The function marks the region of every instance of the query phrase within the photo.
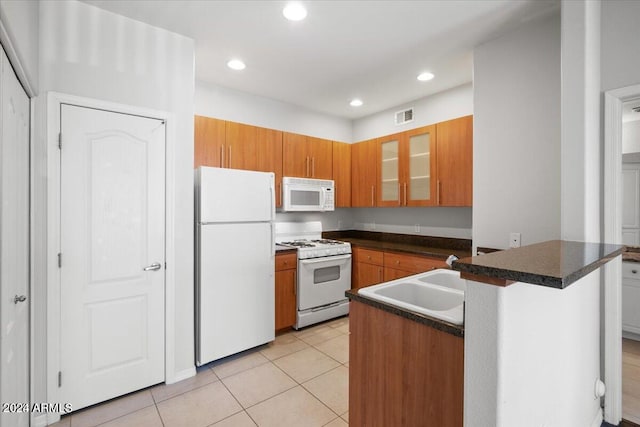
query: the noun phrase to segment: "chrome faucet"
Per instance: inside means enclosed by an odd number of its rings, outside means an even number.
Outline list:
[[[445,263],[451,267],[453,263],[459,259],[457,256],[452,254],[446,259]]]

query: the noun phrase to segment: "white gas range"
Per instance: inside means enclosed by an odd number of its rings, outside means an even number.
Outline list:
[[[297,307],[297,319],[295,327],[297,329],[333,318],[348,314],[349,304],[344,292],[351,288],[351,243],[321,238],[322,225],[319,221],[301,223],[283,222],[275,223],[275,240],[278,244],[297,248],[298,254]]]

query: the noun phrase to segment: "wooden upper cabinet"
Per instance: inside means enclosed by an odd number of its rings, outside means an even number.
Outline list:
[[[377,190],[378,182],[377,173],[378,157],[379,153],[378,146],[378,140],[374,139],[352,144],[351,149],[351,207],[373,207],[377,205]]]
[[[256,157],[257,151],[257,145],[256,141],[257,127],[240,123],[226,121],[226,143],[223,151],[224,157],[224,167],[235,169],[252,170],[257,170],[257,161]]]
[[[437,124],[437,136],[438,206],[472,206],[472,179],[473,157],[473,116],[466,116]]]
[[[332,179],[333,175],[333,145],[332,141],[291,133],[285,132],[283,136],[283,170],[284,176],[289,176],[307,178],[328,179]]]
[[[286,132],[283,133],[283,172],[284,176],[307,177],[309,168],[309,157],[307,153],[307,136]]]
[[[403,206],[430,206],[437,203],[437,175],[436,153],[437,127],[433,125],[408,131],[403,133],[404,139],[401,154],[404,165],[401,169],[403,173],[402,200]]]
[[[337,142],[333,142],[333,179],[335,183],[335,207],[351,207],[351,165],[352,161],[351,144]]]
[[[431,125],[384,137],[379,139],[379,160],[378,199],[377,206],[430,206],[436,204],[436,125]]]
[[[196,168],[200,166],[223,167],[222,162],[222,152],[225,141],[225,121],[217,119],[196,115],[194,118],[194,167]]]
[[[283,160],[283,132],[281,131],[258,127],[256,130],[256,137],[255,166],[255,170],[275,173],[275,184],[276,188],[275,194],[276,206],[281,208],[282,204],[281,196],[282,192]]]

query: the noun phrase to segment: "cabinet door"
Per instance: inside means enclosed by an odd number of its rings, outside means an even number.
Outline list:
[[[351,167],[352,159],[351,144],[337,142],[333,142],[333,174],[335,197],[335,207],[350,207],[352,195],[351,190]]]
[[[436,181],[435,177],[437,172],[436,163],[436,126],[428,126],[408,131],[403,134],[402,144],[400,153],[401,157],[402,206],[428,206],[436,204]]]
[[[360,262],[356,262],[354,266],[352,278],[352,289],[356,289],[380,283],[384,280],[384,275],[382,266]]]
[[[309,176],[313,178],[330,180],[333,179],[333,141],[312,137],[307,137],[308,154],[310,159],[309,172]]]
[[[255,171],[274,172],[276,191],[275,193],[276,205],[279,208],[282,204],[281,198],[282,190],[283,147],[283,136],[281,131],[258,127],[256,130],[255,143],[256,147],[255,154]]]
[[[289,177],[310,177],[310,158],[307,146],[307,136],[285,132],[283,135],[283,175]]]
[[[290,269],[288,270],[276,271],[275,276],[275,329],[278,330],[293,326],[296,321],[296,296],[295,292],[296,280],[296,269]]]
[[[376,206],[376,201],[378,154],[378,141],[373,139],[352,145],[352,161],[351,165],[352,169],[351,179],[352,187],[351,186],[352,207],[372,207]]]
[[[226,121],[226,131],[224,157],[225,167],[236,169],[253,170],[257,170],[257,160],[256,127],[240,123]]]
[[[225,121],[207,117],[195,115],[194,118],[194,168],[201,166],[222,167],[222,150],[225,143]]]
[[[391,135],[380,140],[379,147],[379,172],[380,170],[379,179],[378,206],[401,206],[400,185],[401,187],[400,178],[401,163],[400,158],[400,141],[401,135]]]
[[[384,269],[384,280],[385,282],[409,276],[415,274],[415,273],[397,269],[386,267]]]
[[[437,124],[437,149],[438,205],[443,206],[472,206],[472,174],[473,152],[473,119],[471,115]]]

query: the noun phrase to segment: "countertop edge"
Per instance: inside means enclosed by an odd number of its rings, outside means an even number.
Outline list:
[[[359,302],[398,316],[405,318],[449,334],[462,338],[464,338],[464,326],[456,325],[437,319],[404,309],[383,302],[368,298],[368,297],[358,294],[357,290],[349,290],[345,292],[345,296],[351,301]]]
[[[617,245],[597,244],[602,246],[603,252],[606,248],[609,251],[587,264],[582,265],[560,276],[549,274],[538,273],[527,271],[520,269],[508,268],[509,260],[505,255],[509,251],[498,252],[492,255],[492,262],[495,263],[501,258],[505,258],[505,268],[486,265],[482,265],[482,259],[488,255],[469,258],[459,260],[453,263],[452,269],[457,271],[474,274],[474,275],[507,280],[515,282],[522,282],[542,286],[563,289],[574,283],[602,266],[624,252],[625,247],[621,245]],[[549,241],[541,244],[549,244],[553,242],[589,245],[595,245],[591,243],[575,242],[565,241]],[[526,249],[527,247],[517,248],[520,249]],[[548,255],[551,260],[553,255]],[[476,259],[478,263],[472,263]],[[537,245],[529,245],[532,247]]]

